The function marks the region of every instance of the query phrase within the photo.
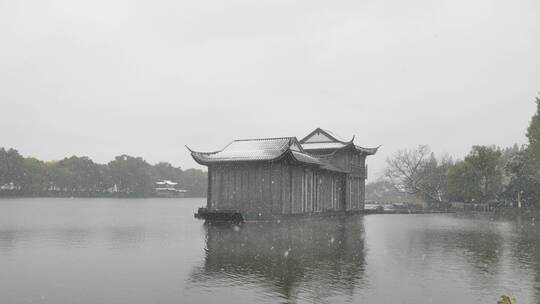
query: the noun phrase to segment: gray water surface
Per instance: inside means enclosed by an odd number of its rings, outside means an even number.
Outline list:
[[[540,231],[532,221],[512,221],[496,220],[484,215],[372,215],[343,218],[310,219],[275,223],[249,223],[242,226],[207,226],[192,217],[196,209],[204,204],[205,199],[76,199],[41,198],[37,199],[0,199],[0,303],[221,303],[225,304],[254,303],[495,303],[501,294],[511,294],[521,303],[540,303]]]

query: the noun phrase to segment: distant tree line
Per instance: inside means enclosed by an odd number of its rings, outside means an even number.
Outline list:
[[[90,158],[73,156],[59,161],[44,162],[35,158],[21,156],[17,150],[0,148],[0,196],[109,196],[132,197],[147,197],[154,196],[155,182],[162,180],[170,180],[177,183],[180,188],[187,190],[187,196],[206,196],[207,173],[201,170],[195,169],[183,170],[168,163],[164,162],[152,165],[141,158],[124,155],[118,156],[107,164],[100,164],[93,162]]]
[[[521,146],[516,145],[503,148],[495,146],[473,146],[469,154],[463,159],[454,161],[449,156],[438,157],[430,151],[429,147],[424,145],[408,150],[400,150],[392,157],[388,159],[384,182],[392,185],[396,191],[416,196],[434,207],[447,207],[450,202],[458,202],[530,207],[540,208],[540,98],[536,97],[537,108],[526,133],[528,140],[528,144]]]

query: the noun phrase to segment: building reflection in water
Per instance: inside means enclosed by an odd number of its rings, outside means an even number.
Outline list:
[[[301,297],[312,297],[319,300],[338,294],[352,297],[355,288],[362,285],[365,266],[365,255],[363,218],[359,216],[342,218],[315,218],[274,222],[247,223],[241,226],[205,225],[206,244],[204,265],[194,270],[191,276],[191,284],[213,286],[220,284],[226,285],[255,284],[269,293],[277,294],[288,301],[293,300],[302,293]]]

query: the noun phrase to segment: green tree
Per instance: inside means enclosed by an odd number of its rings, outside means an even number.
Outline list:
[[[537,171],[529,159],[530,155],[527,150],[523,149],[509,161],[505,168],[510,180],[504,192],[504,197],[516,206],[519,200],[523,206],[540,207],[540,182],[537,177]]]
[[[3,147],[1,148],[0,149],[0,186],[4,185],[4,184],[8,183],[7,168],[7,163],[6,158],[7,152]]]
[[[540,171],[540,97],[536,97],[535,101],[537,106],[536,112],[532,118],[526,134],[529,141],[528,150],[529,156],[529,160],[536,169],[538,171]]]
[[[527,147],[521,151],[510,161],[506,167],[506,171],[509,178],[509,183],[505,190],[505,197],[514,203],[520,201],[525,205],[540,207],[540,98],[536,96],[536,111],[531,120],[526,135],[529,142]]]
[[[502,183],[503,172],[501,164],[501,153],[500,148],[483,146],[473,146],[471,152],[467,155],[463,161],[457,163],[449,170],[448,185],[450,197],[455,200],[460,200],[468,202],[477,202],[486,203],[498,197],[503,190]]]
[[[469,202],[476,198],[480,197],[481,193],[478,184],[479,184],[478,177],[472,165],[468,162],[462,160],[457,162],[452,166],[450,167],[448,175],[448,190],[450,199],[454,201],[458,201]]]
[[[72,191],[95,191],[99,189],[100,185],[100,170],[99,166],[87,157],[82,157],[72,156],[72,157],[63,159],[62,161],[58,162],[58,167],[66,169],[70,172],[71,178],[70,182],[67,187]]]
[[[22,186],[24,175],[24,158],[20,155],[18,151],[14,149],[5,150],[4,148],[0,148],[0,186],[9,183],[13,183],[18,186]]]
[[[111,170],[108,165],[100,164],[98,164],[99,174],[99,180],[98,184],[100,191],[106,191],[114,185],[113,179],[111,174]]]
[[[108,165],[113,183],[116,184],[120,191],[127,194],[137,196],[148,196],[153,193],[154,185],[151,174],[151,166],[146,161],[139,157],[132,157],[127,155],[115,156],[115,160],[111,161]]]
[[[49,162],[45,164],[48,184],[48,189],[52,190],[63,191],[71,191],[73,184],[72,182],[73,178],[73,174],[69,169],[65,167],[59,166],[58,162]]]
[[[43,192],[47,187],[48,180],[47,179],[46,167],[44,162],[35,158],[25,158],[23,162],[23,177],[21,182],[21,186],[24,193],[29,194],[39,194]]]

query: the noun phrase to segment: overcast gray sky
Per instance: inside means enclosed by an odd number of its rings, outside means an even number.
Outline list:
[[[526,142],[524,133],[534,109],[534,98],[540,90],[540,1],[475,0],[363,1],[262,1],[250,0],[156,1],[66,0],[50,1],[0,0],[0,146],[17,148],[23,155],[54,161],[70,155],[84,155],[103,163],[122,153],[143,157],[150,162],[167,161],[184,168],[198,167],[184,148],[185,144],[200,150],[217,150],[234,138],[293,136],[301,137],[316,127],[330,129],[345,137],[356,135],[357,143],[364,146],[383,145],[379,153],[368,160],[373,178],[380,173],[386,158],[398,149],[428,143],[435,152],[462,158],[473,144],[495,144],[503,146]]]

